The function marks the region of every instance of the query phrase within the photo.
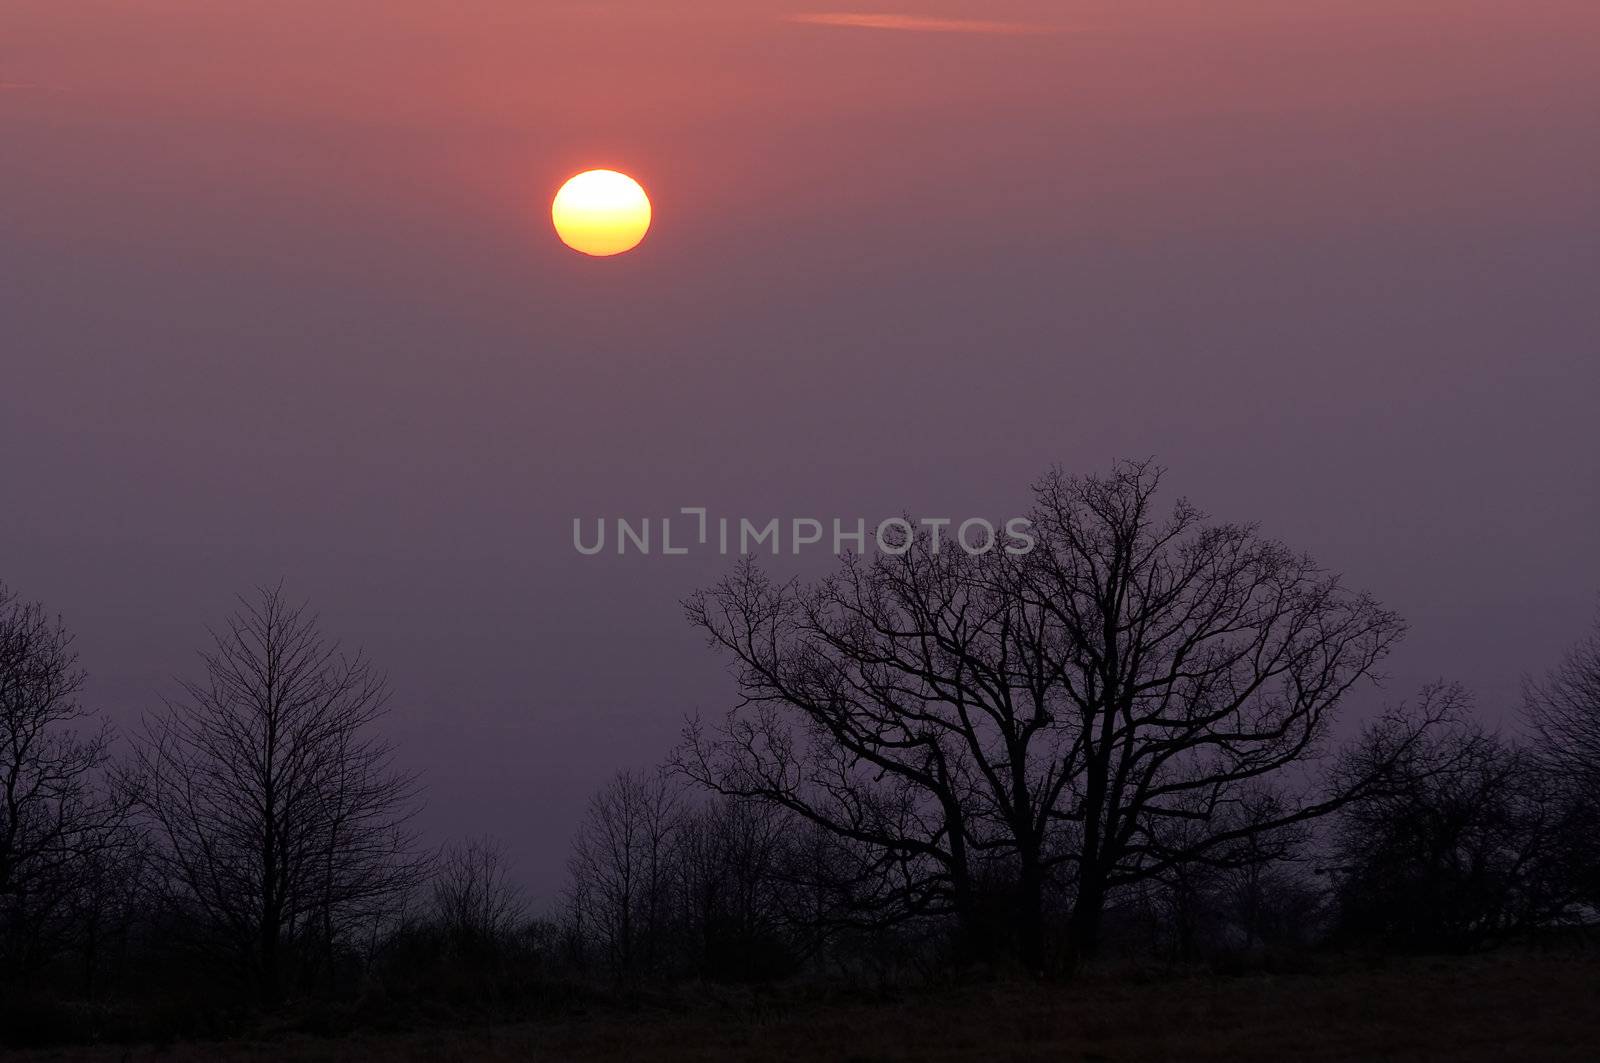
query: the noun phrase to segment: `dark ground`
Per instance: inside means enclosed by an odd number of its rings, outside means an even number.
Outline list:
[[[530,1023],[323,1038],[291,1033],[240,1043],[195,1043],[132,1049],[110,1046],[14,1053],[6,1059],[114,1061],[373,1060],[424,1061],[572,1060],[576,1061],[889,1060],[1600,1060],[1600,953],[1504,952],[1480,957],[1329,962],[1312,972],[1191,977],[1123,971],[1067,984],[1008,984],[902,993],[885,1001],[848,1004],[793,1000],[781,993],[753,995],[711,989],[681,1007],[624,1011],[596,1008],[587,1013]]]

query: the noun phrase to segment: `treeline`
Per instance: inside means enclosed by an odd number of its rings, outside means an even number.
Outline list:
[[[1337,946],[1402,953],[1469,953],[1542,931],[1584,930],[1600,919],[1600,851],[1593,784],[1579,785],[1562,747],[1549,746],[1534,718],[1529,742],[1519,743],[1474,722],[1464,690],[1442,685],[1424,690],[1417,705],[1371,727],[1329,759],[1327,781],[1348,795],[1323,819],[1255,837],[1215,858],[1178,861],[1111,894],[1102,912],[1103,954],[1176,963],[1246,964],[1288,960],[1316,947]],[[1015,866],[1001,858],[988,861],[973,886],[981,938],[977,943],[948,908],[918,912],[879,880],[871,850],[774,803],[735,796],[706,797],[676,763],[648,773],[623,772],[595,796],[574,846],[568,895],[560,917],[567,966],[624,986],[687,979],[748,980],[831,973],[856,981],[935,977],[980,963],[1021,972],[1017,957],[1032,952],[1011,936],[1020,884]],[[1061,973],[1076,899],[1069,888],[1051,888],[1041,911],[1042,953],[1056,962],[1033,973]],[[1572,657],[1600,669],[1600,637]]]
[[[259,592],[214,633],[198,673],[119,741],[79,702],[84,676],[63,623],[0,589],[0,1013],[7,1040],[228,1033],[247,1015],[320,1001],[407,1017],[524,1011],[590,993],[637,995],[686,982],[926,978],[978,971],[1069,977],[1112,956],[1226,964],[1338,944],[1389,950],[1475,950],[1530,932],[1590,924],[1600,909],[1600,630],[1527,691],[1515,723],[1498,732],[1476,724],[1466,691],[1439,683],[1336,742],[1336,716],[1404,633],[1400,618],[1253,526],[1213,522],[1187,501],[1157,509],[1158,469],[1129,463],[1100,478],[1052,473],[1035,485],[1034,550],[970,553],[918,534],[811,583],[776,580],[750,560],[684,604],[688,618],[730,662],[739,698],[727,714],[687,721],[682,742],[657,769],[622,772],[595,795],[573,841],[568,888],[553,911],[532,913],[500,845],[487,837],[429,850],[412,827],[422,780],[398,768],[380,727],[390,692],[372,663],[325,637],[312,615],[275,588]]]

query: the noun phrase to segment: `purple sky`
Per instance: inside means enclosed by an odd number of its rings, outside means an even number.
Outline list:
[[[197,663],[193,652],[239,590],[280,579],[389,671],[396,693],[393,731],[408,761],[427,769],[431,839],[488,831],[507,840],[537,898],[553,895],[584,800],[618,766],[653,763],[672,744],[685,711],[725,707],[732,685],[676,604],[725,568],[718,557],[576,557],[572,517],[663,515],[696,503],[735,517],[1012,514],[1050,463],[1099,472],[1117,457],[1156,455],[1174,486],[1223,519],[1253,519],[1404,613],[1413,631],[1389,665],[1391,697],[1441,675],[1469,682],[1489,717],[1515,702],[1520,674],[1544,669],[1587,625],[1600,590],[1600,10],[1589,0],[1274,0],[821,4],[752,0],[542,3],[537,0],[396,0],[381,7],[355,0],[9,0],[0,14],[0,580],[62,612],[79,635],[93,703],[125,726]],[[630,171],[651,191],[657,221],[639,251],[588,261],[561,247],[548,227],[548,200],[567,175],[595,165]]]

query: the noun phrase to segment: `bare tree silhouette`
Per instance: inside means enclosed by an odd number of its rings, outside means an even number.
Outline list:
[[[1161,472],[1149,463],[1128,463],[1106,477],[1048,476],[1035,487],[1036,548],[1020,556],[998,548],[977,555],[922,535],[898,553],[846,558],[838,572],[814,586],[775,582],[749,561],[686,603],[687,617],[734,659],[743,700],[717,727],[691,723],[679,761],[692,777],[719,792],[772,801],[872,851],[870,900],[879,906],[955,913],[969,943],[980,939],[978,883],[1000,862],[1014,884],[1012,942],[1027,967],[1045,964],[1044,898],[1052,888],[1071,895],[1068,962],[1093,956],[1108,895],[1186,861],[1261,860],[1262,843],[1338,806],[1341,795],[1319,789],[1289,770],[1319,751],[1335,710],[1351,686],[1367,676],[1404,630],[1399,618],[1249,525],[1213,523],[1183,499],[1164,517],[1154,507]]]
[[[320,634],[315,617],[273,588],[263,589],[228,619],[205,653],[206,680],[183,682],[184,696],[148,717],[136,753],[142,802],[157,836],[160,867],[182,901],[203,916],[209,944],[221,946],[246,965],[263,1000],[280,996],[291,959],[302,977],[310,977],[356,924],[394,902],[414,884],[420,868],[409,823],[418,806],[415,776],[396,770],[390,745],[371,731],[387,705],[386,683],[362,654],[347,655]]]
[[[797,942],[804,941],[817,917],[816,906],[798,877],[817,871],[816,867],[795,868],[798,845],[793,830],[801,824],[772,804],[744,799],[719,797],[685,811],[678,821],[674,851],[671,914],[686,969],[707,978],[756,978],[787,970],[798,960]]]
[[[49,957],[67,914],[68,904],[96,859],[132,842],[126,824],[127,803],[105,788],[109,737],[105,728],[80,730],[87,714],[77,699],[86,673],[79,667],[72,636],[60,620],[49,617],[39,603],[22,602],[0,583],[0,945],[4,950],[4,971],[13,974],[27,972]]]
[[[1064,711],[1046,724],[1064,726],[1069,741],[1057,775],[1044,778],[1045,801],[1019,791],[1013,806],[1029,809],[1027,826],[1052,817],[1070,826],[1069,859],[1075,873],[1070,945],[1076,956],[1094,956],[1106,893],[1186,861],[1246,863],[1262,859],[1261,843],[1293,836],[1282,829],[1333,810],[1347,794],[1299,787],[1286,770],[1320,750],[1337,706],[1354,683],[1369,677],[1405,628],[1400,619],[1365,595],[1346,592],[1338,578],[1247,524],[1209,524],[1203,513],[1182,498],[1164,519],[1153,511],[1161,471],[1149,463],[1132,463],[1103,478],[1071,478],[1055,471],[1038,486],[1035,519],[1042,545],[1018,566],[1023,606],[1040,611],[1057,625],[1044,644]]]
[[[1467,950],[1490,944],[1523,930],[1560,921],[1573,898],[1569,859],[1579,825],[1532,751],[1514,745],[1471,721],[1468,695],[1459,686],[1439,684],[1423,690],[1420,709],[1436,725],[1417,738],[1387,722],[1372,726],[1341,754],[1341,771],[1357,779],[1375,779],[1341,810],[1332,839],[1339,864],[1335,895],[1344,932],[1379,937],[1386,943],[1404,948]]]
[[[1524,711],[1540,739],[1540,756],[1553,784],[1563,792],[1573,822],[1592,824],[1600,819],[1600,617],[1589,634],[1565,654],[1560,664],[1541,680],[1527,680],[1524,685]],[[1591,828],[1571,832],[1568,859],[1573,885],[1584,902],[1600,910],[1600,842]]]
[[[1524,700],[1527,713],[1547,747],[1554,765],[1595,799],[1600,799],[1600,619],[1596,620],[1594,628],[1586,638],[1568,650],[1557,667],[1541,680],[1527,680],[1524,689]]]
[[[582,940],[596,942],[608,971],[627,982],[654,971],[662,956],[672,878],[672,856],[679,823],[678,786],[662,771],[638,772],[624,770],[594,796],[575,840],[569,862],[570,884],[567,899],[571,917]]]
[[[491,837],[478,837],[448,848],[436,867],[431,892],[432,916],[460,948],[493,943],[513,934],[527,915],[527,901],[520,887],[513,881],[503,847]]]

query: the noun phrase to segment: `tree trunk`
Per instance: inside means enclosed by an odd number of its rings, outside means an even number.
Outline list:
[[[269,938],[263,931],[261,948],[258,989],[262,1003],[268,1005],[276,1003],[278,994],[277,975],[276,937]]]
[[[986,961],[992,944],[983,928],[978,905],[969,884],[958,879],[953,890],[956,922],[955,961],[959,968]]]
[[[1043,912],[1043,873],[1036,860],[1025,859],[1021,868],[1019,886],[1014,917],[1014,929],[1017,939],[1017,957],[1028,974],[1043,975],[1046,965]]]
[[[1074,971],[1084,964],[1095,959],[1099,951],[1102,919],[1105,899],[1105,885],[1103,876],[1097,871],[1085,871],[1080,875],[1079,890],[1069,922],[1067,962],[1070,971]]]
[[[263,918],[260,929],[258,947],[258,990],[262,1004],[269,1006],[277,1004],[280,998],[279,928],[277,919],[268,914]]]

